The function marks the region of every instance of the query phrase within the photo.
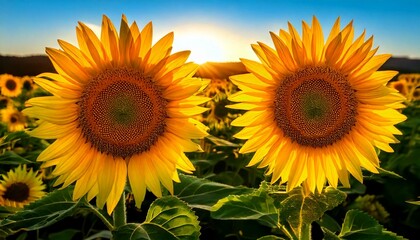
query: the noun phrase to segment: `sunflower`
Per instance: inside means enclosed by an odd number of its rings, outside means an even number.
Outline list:
[[[213,97],[211,101],[207,102],[205,106],[209,108],[208,112],[202,114],[201,121],[205,123],[211,129],[218,131],[224,130],[229,126],[233,119],[237,118],[240,114],[232,112],[232,109],[225,108],[230,103],[227,98],[228,96],[224,93],[220,92]]]
[[[272,176],[272,184],[280,179],[280,184],[287,182],[287,191],[302,184],[306,193],[321,192],[326,181],[333,187],[337,187],[339,179],[343,186],[350,187],[348,172],[362,183],[363,178],[361,168],[378,174],[379,160],[374,147],[387,152],[393,151],[389,144],[399,142],[393,135],[402,133],[392,125],[406,120],[405,116],[395,109],[405,107],[401,102],[405,99],[397,91],[385,85],[398,72],[392,71],[376,71],[391,55],[375,55],[377,48],[372,49],[373,37],[365,40],[365,31],[354,41],[354,29],[351,21],[346,27],[340,30],[340,18],[336,21],[325,43],[319,21],[314,17],[311,27],[304,21],[302,38],[289,22],[287,30],[280,30],[279,34],[270,33],[274,44],[274,49],[263,43],[253,44],[252,48],[262,62],[240,59],[250,73],[231,77],[231,79],[242,91],[232,95],[229,100],[239,103],[230,106],[231,108],[248,110],[245,114],[233,121],[232,125],[245,127],[234,137],[247,140],[239,151],[243,153],[255,152],[248,165],[257,165],[261,168],[267,167],[266,173]]]
[[[220,78],[211,76],[208,86],[204,90],[202,94],[207,97],[212,99],[204,105],[210,110],[195,118],[206,124],[212,130],[219,131],[226,130],[227,127],[230,127],[230,122],[238,116],[238,114],[231,111],[231,109],[227,109],[226,105],[230,103],[227,98],[228,96],[237,91],[236,86],[227,78]]]
[[[4,109],[1,109],[0,112],[1,118],[3,123],[7,124],[8,130],[10,132],[14,132],[23,130],[26,126],[27,125],[26,118],[21,112],[16,109],[12,107],[8,107]]]
[[[394,88],[407,98],[408,101],[413,101],[420,100],[420,74],[400,74],[397,81],[390,82],[388,85],[389,87]]]
[[[179,181],[177,169],[190,174],[195,168],[183,152],[198,151],[202,149],[190,139],[202,138],[207,135],[207,127],[190,117],[207,110],[197,105],[207,102],[208,98],[196,96],[197,92],[204,87],[200,79],[192,77],[199,65],[186,62],[190,52],[184,51],[171,54],[174,33],[169,33],[152,46],[152,22],[148,23],[140,32],[136,22],[129,26],[126,17],[122,17],[119,35],[108,17],[103,16],[102,31],[99,39],[85,24],[80,23],[76,29],[79,48],[61,40],[57,41],[63,50],[47,48],[46,51],[58,74],[44,73],[34,79],[37,84],[54,95],[34,98],[27,101],[27,107],[23,112],[28,115],[40,119],[40,125],[28,133],[33,136],[46,139],[58,139],[39,155],[38,160],[44,162],[43,167],[56,166],[52,174],[59,177],[55,184],[64,187],[75,182],[73,200],[78,199],[86,194],[89,200],[96,196],[96,203],[101,209],[106,203],[108,214],[113,211],[124,190],[127,176],[136,201],[136,206],[140,207],[147,189],[158,197],[162,195],[161,185],[173,194],[173,181]]]
[[[27,91],[30,91],[34,89],[34,86],[32,78],[28,76],[25,76],[21,78],[22,86],[23,89]]]
[[[408,97],[409,91],[409,85],[405,79],[399,79],[401,80],[389,82],[388,86],[397,90],[398,92],[406,97]]]
[[[13,101],[8,97],[4,96],[0,96],[0,109],[3,109],[8,107],[12,107],[13,105]]]
[[[44,191],[45,187],[38,172],[31,169],[28,172],[26,165],[20,165],[15,169],[10,171],[6,174],[2,174],[3,180],[0,180],[0,204],[7,207],[18,208],[23,208],[23,206],[28,204],[40,198],[45,195]]]
[[[207,87],[204,91],[203,94],[208,97],[213,97],[219,95],[217,94],[222,94],[229,95],[234,91],[234,87],[235,87],[229,79],[226,79],[212,78],[210,81],[209,85]]]
[[[1,94],[5,96],[11,97],[15,97],[19,95],[21,93],[22,89],[22,83],[20,78],[9,74],[2,74],[0,78],[0,80]]]

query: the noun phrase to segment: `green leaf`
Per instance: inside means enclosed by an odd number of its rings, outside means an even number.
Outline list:
[[[392,171],[381,168],[378,168],[379,174],[379,176],[389,177],[399,179],[405,180],[405,178],[396,173]],[[375,178],[373,177],[377,175],[372,175],[372,178]]]
[[[229,185],[236,186],[242,185],[244,181],[243,179],[237,172],[229,171],[226,171],[219,173],[212,177],[212,180],[214,180],[218,182],[222,182]]]
[[[165,239],[172,240],[170,239],[183,240],[194,240],[199,239],[200,233],[200,226],[197,217],[191,209],[182,201],[176,197],[171,196],[167,196],[155,200],[151,205],[149,209],[144,223],[140,224],[129,223],[120,227],[113,232],[114,239],[143,239],[158,240]]]
[[[321,227],[322,231],[324,232],[324,236],[323,240],[340,240],[342,239],[335,234],[335,233],[324,227]]]
[[[217,146],[228,147],[238,147],[241,145],[233,143],[223,139],[219,138],[216,137],[212,135],[209,135],[205,137]]]
[[[231,195],[218,201],[212,208],[211,216],[216,219],[227,220],[257,220],[265,225],[273,228],[277,227],[278,219],[278,209],[275,207],[273,198],[269,196],[267,192],[258,190],[251,194],[239,195]]]
[[[27,164],[31,164],[34,163],[20,156],[14,152],[12,151],[7,151],[0,155],[0,164],[3,165],[14,165]]]
[[[167,196],[158,199],[152,203],[148,211],[145,222],[154,223],[160,225],[165,229],[166,229],[180,239],[191,240],[198,239],[200,234],[200,227],[198,219],[190,207],[176,197],[171,196]]]
[[[103,230],[101,231],[96,233],[84,239],[85,240],[91,240],[106,239],[110,239],[112,238],[112,234],[111,231],[107,230]]]
[[[80,232],[80,230],[72,229],[65,229],[65,230],[58,232],[49,234],[48,237],[48,239],[55,240],[53,239],[68,240],[72,240],[74,236],[75,235]]]
[[[358,210],[350,210],[346,214],[339,237],[345,239],[353,240],[360,239],[380,239],[389,240],[404,239],[404,238],[384,229],[382,225],[381,225],[372,217],[366,213]]]
[[[180,175],[181,183],[174,184],[174,194],[182,200],[188,203],[190,207],[208,210],[220,199],[234,194],[244,194],[251,193],[254,189],[247,188],[242,186],[234,187],[224,184],[214,182],[204,179],[199,178],[192,176]]]
[[[331,217],[327,214],[324,214],[320,220],[316,222],[324,229],[327,229],[332,232],[339,232],[341,228],[341,227],[336,221],[336,220]]]
[[[5,219],[0,222],[0,236],[4,236],[15,232],[24,229],[29,231],[39,229],[51,225],[64,218],[73,214],[78,206],[82,204],[82,201],[76,202],[72,201],[72,196],[73,188],[69,187],[64,189],[55,191],[48,194],[39,200],[34,202],[27,206],[21,211]]]
[[[416,205],[420,205],[420,200],[418,201],[405,201],[408,203]]]
[[[280,222],[284,225],[289,224],[292,228],[297,236],[301,236],[303,229],[309,225],[313,222],[321,218],[326,211],[332,209],[337,206],[341,203],[346,199],[346,194],[336,189],[331,187],[327,187],[321,194],[311,194],[308,196],[304,196],[302,192],[301,188],[297,188],[289,192],[289,197],[281,202],[280,213]]]
[[[283,240],[285,239],[274,235],[266,235],[268,236],[264,236],[257,239],[258,240]]]
[[[140,240],[163,240],[161,239],[170,240],[180,240],[167,230],[160,226],[156,224],[151,223],[137,224],[133,223],[129,223],[120,227],[113,232],[113,236],[115,240],[129,240],[133,239]]]

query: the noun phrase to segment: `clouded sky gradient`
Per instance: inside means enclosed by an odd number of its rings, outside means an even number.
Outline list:
[[[153,21],[155,41],[171,31],[175,32],[174,51],[192,50],[190,59],[197,62],[212,61],[237,61],[241,58],[256,58],[249,44],[261,41],[272,46],[269,31],[278,32],[280,28],[286,29],[288,20],[301,32],[301,20],[310,23],[315,14],[323,27],[324,35],[328,34],[330,29],[337,17],[341,16],[341,27],[345,26],[349,21],[354,20],[355,32],[358,37],[365,28],[368,36],[374,35],[374,46],[379,46],[379,53],[390,53],[396,56],[420,58],[420,1],[412,0],[381,0],[318,0],[296,1],[289,0],[251,1],[215,0],[199,1],[183,0],[175,1],[93,0],[53,1],[15,0],[0,0],[0,55],[26,55],[43,54],[46,47],[58,48],[57,39],[62,39],[74,44],[76,43],[75,27],[78,21],[86,23],[99,33],[103,13],[114,22],[118,30],[122,13],[126,15],[129,22],[136,21],[141,29],[149,21]]]

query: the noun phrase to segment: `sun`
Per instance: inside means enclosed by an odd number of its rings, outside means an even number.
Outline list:
[[[202,25],[192,25],[188,26],[185,26],[181,28],[174,31],[176,35],[177,40],[173,43],[174,52],[183,49],[191,49],[191,55],[188,59],[198,64],[202,64],[206,62],[223,62],[228,60],[227,52],[229,50],[225,41],[225,37],[223,36],[223,32],[217,28],[212,26]]]

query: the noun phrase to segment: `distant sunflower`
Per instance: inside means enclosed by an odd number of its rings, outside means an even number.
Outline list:
[[[4,96],[0,96],[0,109],[2,109],[13,106],[13,101],[8,97]]]
[[[41,179],[41,176],[39,175],[31,169],[28,172],[26,165],[21,165],[14,170],[10,170],[7,174],[2,175],[3,179],[0,182],[0,204],[7,207],[22,208],[26,205],[40,198],[45,195],[44,191],[45,187]]]
[[[409,89],[407,81],[404,79],[400,79],[402,80],[394,81],[389,83],[388,86],[395,89],[401,94],[407,97],[409,92]]]
[[[214,129],[218,131],[223,130],[230,126],[230,123],[240,115],[231,111],[233,110],[225,107],[230,103],[227,98],[226,94],[220,92],[216,96],[215,95],[211,101],[207,102],[205,106],[209,108],[208,112],[203,113],[203,117],[202,120],[210,129]]]
[[[222,131],[230,126],[230,122],[238,116],[238,114],[233,112],[232,109],[227,109],[226,105],[230,103],[227,97],[233,93],[237,91],[237,89],[229,79],[211,78],[209,84],[204,90],[202,94],[203,95],[212,99],[204,105],[209,108],[209,112],[204,112],[202,115],[197,117],[197,119],[206,124],[210,129],[218,131]]]
[[[235,87],[229,79],[224,79],[212,78],[210,81],[209,85],[207,87],[204,91],[203,94],[208,97],[212,97],[216,96],[221,93],[222,94],[229,95],[233,92]]]
[[[16,109],[12,107],[7,107],[9,108],[1,109],[0,112],[2,122],[6,124],[8,128],[8,131],[11,132],[19,131],[23,130],[26,126],[27,125],[26,118],[21,112]]]
[[[34,89],[34,84],[32,78],[28,76],[25,76],[21,78],[22,85],[22,89],[28,91],[30,91]]]
[[[9,74],[2,74],[0,78],[0,82],[1,94],[5,96],[11,97],[15,97],[19,95],[21,93],[22,89],[22,83],[20,78]]]
[[[173,181],[179,181],[177,169],[190,173],[196,169],[183,152],[202,150],[191,139],[201,138],[207,135],[205,126],[191,117],[206,110],[198,105],[208,101],[208,98],[196,96],[197,91],[202,88],[202,81],[192,77],[199,66],[193,63],[185,63],[190,53],[186,51],[171,54],[173,33],[169,33],[152,46],[152,23],[147,24],[141,32],[135,22],[129,27],[126,17],[122,17],[119,35],[109,18],[104,15],[100,40],[83,22],[76,28],[79,48],[59,39],[62,50],[47,48],[47,52],[58,74],[48,73],[42,74],[34,81],[40,86],[55,95],[30,99],[26,104],[31,107],[24,110],[25,114],[42,120],[41,125],[28,133],[39,138],[58,139],[39,155],[38,160],[44,162],[43,167],[56,166],[52,174],[59,177],[55,185],[61,184],[65,187],[76,181],[73,198],[78,199],[86,194],[89,200],[96,196],[97,205],[102,208],[106,202],[108,214],[113,211],[124,189],[127,175],[136,201],[136,206],[140,207],[147,188],[157,196],[162,196],[161,183],[171,194],[173,190]]]
[[[354,41],[354,29],[351,21],[344,29],[340,30],[340,21],[337,19],[325,43],[319,21],[314,17],[311,27],[304,21],[302,38],[289,22],[289,31],[280,30],[279,35],[270,32],[275,47],[274,49],[263,43],[254,44],[252,47],[262,63],[245,59],[240,59],[250,73],[231,77],[231,79],[242,91],[231,96],[230,101],[241,102],[229,107],[248,111],[244,115],[234,120],[231,125],[246,127],[234,136],[241,139],[248,139],[241,149],[241,153],[255,152],[248,166],[259,163],[258,167],[268,167],[267,173],[272,175],[272,184],[280,179],[280,183],[287,183],[287,191],[302,184],[307,193],[316,191],[321,192],[326,181],[333,187],[337,187],[339,180],[346,187],[350,186],[348,172],[361,182],[363,181],[361,167],[374,173],[378,173],[379,161],[374,146],[389,153],[393,151],[389,144],[399,142],[393,135],[402,133],[392,125],[406,120],[405,116],[395,110],[404,106],[401,102],[405,99],[394,90],[385,85],[398,72],[392,71],[376,71],[391,55],[375,55],[377,48],[372,50],[373,36],[365,41],[365,32]]]
[[[413,101],[420,100],[420,74],[400,74],[397,81],[389,82],[388,86],[397,90],[403,95],[407,98],[408,101]]]

